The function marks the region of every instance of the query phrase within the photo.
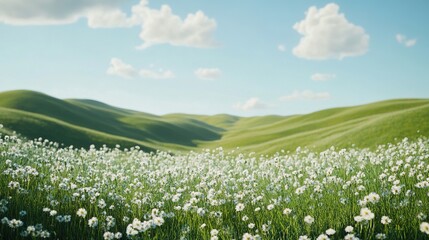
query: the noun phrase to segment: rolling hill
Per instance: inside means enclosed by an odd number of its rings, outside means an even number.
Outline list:
[[[354,145],[358,147],[372,147],[406,137],[415,138],[422,136],[429,136],[429,99],[398,99],[351,107],[329,109],[304,115],[286,116],[276,116],[240,117],[223,114],[208,116],[204,115],[170,114],[159,116],[115,107],[92,100],[71,99],[61,100],[38,92],[20,90],[0,93],[0,124],[4,125],[6,132],[15,131],[28,139],[41,137],[64,144],[64,146],[87,147],[92,144],[98,147],[105,145],[112,147],[117,144],[127,148],[137,145],[147,151],[161,150],[184,151],[220,147],[231,149],[238,147],[244,152],[272,153],[282,149],[292,150],[299,146],[306,146],[318,151],[331,146],[345,147]]]

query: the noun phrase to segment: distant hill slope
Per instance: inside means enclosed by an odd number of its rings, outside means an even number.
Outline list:
[[[281,149],[292,150],[299,146],[305,146],[318,150],[331,146],[344,147],[355,145],[359,147],[370,147],[394,141],[403,137],[416,138],[420,136],[429,136],[429,99],[407,99],[393,100],[352,107],[329,109],[309,114],[285,117],[281,116],[241,117],[223,114],[208,116],[203,115],[171,114],[160,116],[114,107],[97,101],[72,99],[62,100],[37,92],[20,90],[0,93],[0,123],[6,127],[5,131],[15,131],[23,136],[30,138],[42,137],[61,143],[78,147],[87,147],[91,144],[114,146],[118,144],[125,148],[138,145],[147,151],[162,150],[182,151],[199,149],[205,147],[212,148],[221,146],[229,150],[239,147],[244,151],[254,151],[260,153],[272,153]]]

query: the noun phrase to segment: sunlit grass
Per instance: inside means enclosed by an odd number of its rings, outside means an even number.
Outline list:
[[[334,239],[428,239],[429,230],[427,216],[429,212],[429,140],[410,141],[406,139],[394,145],[379,146],[375,151],[352,149],[330,149],[318,154],[302,148],[291,153],[283,152],[269,156],[243,155],[237,152],[227,153],[218,149],[173,156],[164,152],[149,154],[142,151],[137,147],[126,150],[105,148],[88,150],[71,148],[61,149],[49,141],[25,141],[15,137],[3,136],[0,145],[0,239],[34,238],[71,239],[287,239],[323,239],[327,237]]]

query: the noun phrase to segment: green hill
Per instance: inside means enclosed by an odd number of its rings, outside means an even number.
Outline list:
[[[203,115],[171,114],[160,116],[114,107],[97,101],[72,99],[62,100],[37,92],[20,90],[0,93],[0,123],[4,125],[6,132],[15,131],[25,137],[30,138],[40,137],[64,144],[79,147],[87,147],[91,144],[98,146],[105,144],[112,147],[118,144],[127,148],[138,145],[147,151],[160,150],[185,151],[206,148],[223,147],[230,150],[240,146],[242,151],[254,151],[260,153],[272,153],[281,149],[292,150],[300,145],[319,150],[332,146],[343,147],[355,145],[359,147],[372,147],[406,137],[415,138],[422,136],[429,136],[429,99],[403,99],[386,101],[353,107],[329,109],[309,114],[284,117],[279,116],[240,117],[223,114],[208,116]]]

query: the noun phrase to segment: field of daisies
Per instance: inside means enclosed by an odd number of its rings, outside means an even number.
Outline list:
[[[137,147],[125,150],[93,147],[89,149],[59,148],[57,144],[44,140],[27,141],[14,136],[2,135],[0,140],[0,239],[247,239],[429,239],[429,140],[425,139],[414,141],[403,140],[396,144],[381,146],[374,150],[344,149],[333,148],[317,153],[304,149],[298,149],[293,152],[282,152],[271,156],[252,154],[242,155],[239,151],[227,153],[220,148],[182,155],[173,155],[165,152],[145,153]]]

